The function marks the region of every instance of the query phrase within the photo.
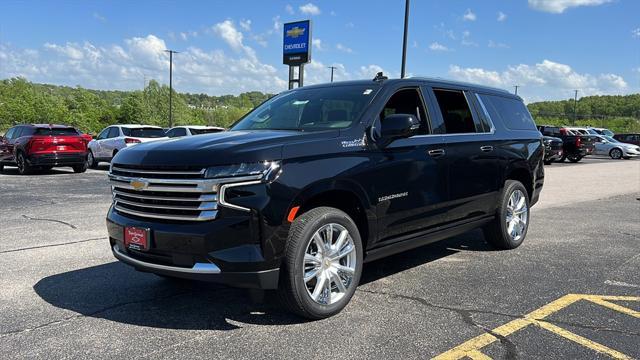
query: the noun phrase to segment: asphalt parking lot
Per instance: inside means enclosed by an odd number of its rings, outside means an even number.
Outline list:
[[[177,283],[137,271],[115,261],[108,247],[104,218],[111,200],[105,167],[79,175],[65,169],[40,175],[18,176],[13,167],[0,174],[0,352],[3,358],[264,358],[430,358],[439,355],[443,358],[640,358],[640,160],[618,161],[591,157],[577,164],[556,164],[546,167],[546,183],[540,203],[533,208],[529,232],[525,244],[513,251],[496,251],[486,245],[479,230],[365,265],[362,281],[351,303],[339,316],[310,323],[278,309],[271,295],[201,283]]]

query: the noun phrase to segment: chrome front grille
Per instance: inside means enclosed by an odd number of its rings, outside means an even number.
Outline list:
[[[218,197],[217,193],[219,180],[209,179],[204,179],[204,170],[174,169],[155,169],[143,168],[114,164],[111,168],[109,177],[112,188],[114,209],[122,214],[145,218],[160,219],[176,221],[208,221],[216,218],[218,207]]]

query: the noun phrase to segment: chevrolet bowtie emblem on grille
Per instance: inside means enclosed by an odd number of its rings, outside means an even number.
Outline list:
[[[145,189],[148,185],[148,182],[141,180],[134,180],[130,182],[130,185],[136,190],[141,190]]]
[[[287,37],[296,38],[304,34],[305,30],[304,28],[294,27],[286,32]]]

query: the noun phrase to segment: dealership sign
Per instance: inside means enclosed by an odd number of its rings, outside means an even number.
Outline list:
[[[293,66],[308,63],[311,58],[311,24],[309,19],[304,21],[301,21],[284,24],[283,59],[284,64]]]

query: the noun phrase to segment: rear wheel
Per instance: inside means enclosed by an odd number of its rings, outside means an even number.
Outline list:
[[[87,166],[92,169],[93,169],[97,168],[98,164],[91,150],[90,150],[87,155]]]
[[[303,214],[294,221],[289,231],[285,258],[282,269],[278,293],[285,307],[298,315],[311,319],[320,319],[329,317],[338,313],[346,306],[355,292],[361,276],[363,253],[361,240],[357,226],[347,214],[340,210],[329,207],[317,207]]]
[[[567,156],[567,158],[570,162],[575,163],[579,162],[583,157],[579,155],[572,154],[572,155]]]
[[[519,181],[513,180],[507,180],[500,198],[499,206],[496,217],[494,220],[483,228],[485,238],[490,244],[499,249],[513,249],[521,245],[525,238],[527,233],[529,222],[529,199],[526,188]]]
[[[24,155],[22,152],[18,152],[17,156],[16,157],[16,162],[18,169],[18,171],[20,175],[27,175],[31,173],[32,171],[32,167],[28,164]]]
[[[618,148],[615,148],[611,150],[609,154],[612,159],[621,159],[623,155],[622,151]]]
[[[2,164],[0,164],[0,172],[2,172],[4,168],[4,165]]]
[[[87,164],[85,161],[85,163],[78,165],[76,165],[72,166],[74,173],[82,173],[86,172],[87,168]]]

